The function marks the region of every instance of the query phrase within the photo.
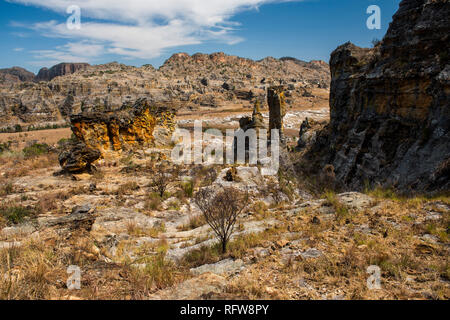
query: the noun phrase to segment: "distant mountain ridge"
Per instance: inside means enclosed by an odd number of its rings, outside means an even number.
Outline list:
[[[21,82],[34,81],[35,77],[35,74],[23,68],[19,67],[11,67],[13,68],[0,69],[0,82]]]
[[[78,71],[86,68],[90,66],[88,63],[61,63],[54,66],[49,69],[44,67],[40,69],[37,75],[23,68],[19,67],[15,67],[3,69],[0,69],[0,82],[29,82],[50,81],[55,78],[59,76],[63,76],[74,73]]]
[[[36,75],[24,68],[15,66],[11,68],[0,69],[0,81],[4,82],[8,80],[14,82],[50,81],[57,77],[69,75],[81,70],[86,69],[91,66],[89,63],[68,62],[64,62],[55,65],[49,68],[45,67],[41,68]],[[172,55],[160,68],[160,69],[177,62],[189,60],[196,62],[204,62],[209,59],[212,63],[223,62],[230,58],[245,61],[256,63],[262,62],[269,60],[292,61],[301,66],[319,66],[317,65],[329,66],[326,62],[319,60],[312,60],[308,62],[292,57],[283,57],[279,59],[268,57],[255,61],[250,59],[227,55],[221,51],[216,53],[208,54],[197,53],[192,55],[192,56],[186,53],[177,53]],[[150,65],[145,65],[142,67],[154,67]],[[117,63],[116,62],[112,62],[105,65]],[[9,74],[9,80],[7,77]]]

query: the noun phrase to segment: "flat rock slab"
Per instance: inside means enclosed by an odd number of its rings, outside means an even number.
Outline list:
[[[113,233],[117,234],[126,233],[129,225],[131,223],[140,228],[145,229],[153,228],[161,220],[153,217],[146,216],[146,215],[127,208],[116,208],[112,209],[107,209],[103,211],[98,211],[98,216],[91,230],[95,233],[107,230],[108,233]]]
[[[207,273],[197,277],[186,281],[172,288],[159,291],[148,298],[150,300],[203,300],[214,294],[220,294],[226,286],[226,279],[223,277],[215,274]]]
[[[0,236],[1,236],[7,239],[11,239],[17,237],[25,237],[30,235],[36,231],[37,231],[37,228],[31,224],[23,224],[17,226],[7,227],[3,228],[0,232]]]
[[[245,265],[243,261],[239,259],[237,260],[230,259],[226,259],[218,262],[214,264],[208,264],[195,268],[189,270],[194,275],[201,275],[205,273],[211,273],[220,275],[225,274],[229,275],[230,274],[234,274],[238,273],[244,269]]]

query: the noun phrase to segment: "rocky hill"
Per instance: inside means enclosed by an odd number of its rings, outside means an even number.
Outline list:
[[[330,63],[332,75],[330,103],[331,121],[328,133],[320,135],[326,139],[318,139],[315,151],[327,150],[324,163],[332,164],[336,172],[336,178],[351,188],[361,188],[365,185],[377,185],[393,186],[406,191],[429,191],[450,190],[450,67],[449,63],[450,43],[450,3],[445,0],[428,1],[424,0],[403,0],[383,41],[374,49],[362,49],[350,43],[343,44],[332,53]]]
[[[18,67],[11,67],[13,68],[1,69],[0,70],[0,83],[10,82],[14,83],[15,82],[30,82],[35,80],[35,75],[31,72],[30,72],[25,69]]]
[[[330,76],[328,65],[323,62],[313,61],[309,63],[290,58],[281,60],[270,58],[257,61],[227,55],[223,53],[189,55],[184,53],[172,55],[158,70],[148,64],[139,68],[116,63],[92,66],[77,64],[58,65],[48,70],[41,70],[36,79],[51,79],[51,81],[39,82],[0,81],[0,119],[4,127],[22,124],[64,123],[70,115],[88,111],[111,111],[119,108],[124,104],[144,97],[150,101],[170,103],[174,107],[195,110],[202,108],[216,108],[228,105],[238,105],[250,107],[255,97],[264,97],[266,85],[285,83],[289,88],[287,95],[289,103],[295,105],[299,97],[308,96],[310,88],[322,88],[326,91],[329,86]]]
[[[81,70],[86,68],[90,65],[86,63],[62,63],[49,68],[51,69],[43,68],[38,72],[38,73],[35,79],[37,81],[49,81],[57,77],[75,73],[76,71]]]

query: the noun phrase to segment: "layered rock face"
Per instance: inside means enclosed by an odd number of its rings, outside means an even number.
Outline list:
[[[84,113],[77,115],[71,116],[71,124],[74,135],[91,149],[99,150],[103,154],[109,151],[113,151],[117,152],[129,150],[133,150],[145,147],[169,145],[172,134],[176,127],[175,116],[175,110],[168,107],[151,105],[146,99],[140,99],[132,105],[125,105],[119,110],[115,112],[100,112]]]
[[[361,187],[366,183],[393,186],[405,191],[433,191],[450,190],[450,2],[446,0],[403,0],[383,41],[373,49],[362,49],[350,43],[344,44],[332,53],[330,63],[332,76],[330,102],[331,114],[328,163],[334,164],[337,179],[352,187]]]
[[[39,71],[35,79],[37,81],[49,81],[57,77],[72,74],[80,70],[86,69],[90,65],[86,63],[61,63],[54,66],[49,69],[43,68]]]

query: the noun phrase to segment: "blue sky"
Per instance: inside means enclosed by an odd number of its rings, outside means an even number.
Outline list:
[[[292,56],[306,61],[317,59],[328,61],[330,53],[340,44],[350,41],[360,46],[369,47],[374,38],[382,39],[401,0],[306,0],[302,1],[260,0],[142,0],[0,0],[1,37],[0,68],[21,66],[36,73],[43,66],[48,67],[60,62],[86,62],[97,64],[115,61],[137,66],[149,63],[158,67],[175,52],[185,52],[192,54],[198,52],[209,53],[221,51],[230,54],[256,59],[271,56],[275,57]],[[381,30],[369,30],[366,26],[368,6],[376,4],[381,8]],[[81,10],[81,30],[68,30],[66,23],[70,15],[65,12],[70,5],[78,5]]]

